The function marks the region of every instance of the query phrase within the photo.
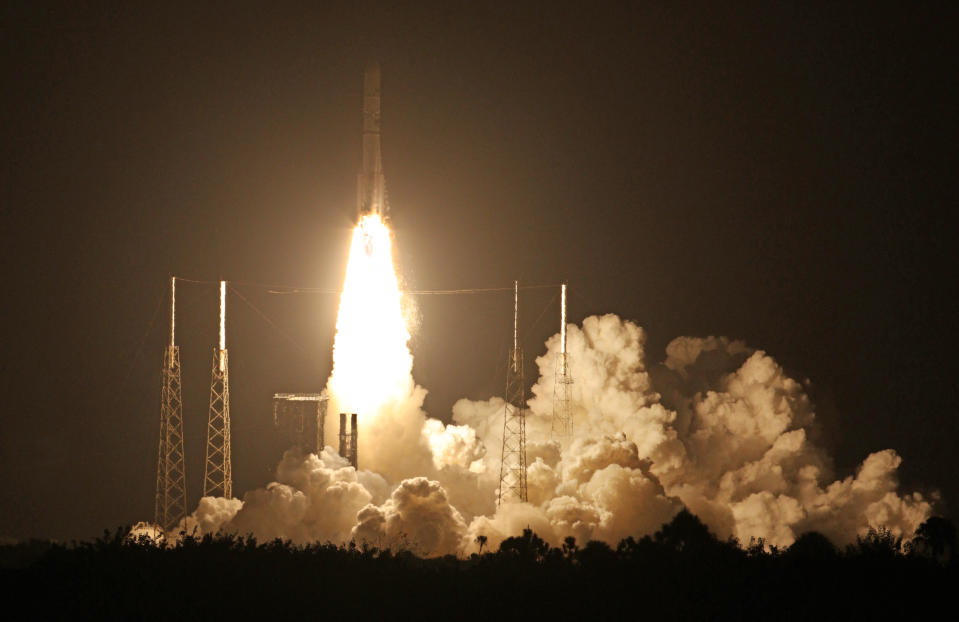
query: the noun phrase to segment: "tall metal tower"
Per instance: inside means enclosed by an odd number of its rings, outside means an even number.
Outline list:
[[[551,438],[565,443],[571,439],[573,430],[573,421],[570,403],[570,386],[573,382],[569,369],[567,349],[567,322],[566,318],[567,298],[567,283],[562,283],[561,288],[561,311],[560,315],[561,325],[561,347],[556,366],[554,379],[553,412],[551,430]]]
[[[165,349],[162,373],[159,444],[155,504],[154,522],[166,531],[173,529],[186,514],[186,501],[181,384],[181,374],[179,348],[175,344],[175,277],[171,277],[171,299],[170,344]]]
[[[358,440],[357,413],[340,413],[339,442],[339,455],[347,459],[354,468],[358,470]],[[348,431],[347,427],[347,419],[348,415],[350,426]]]
[[[526,420],[525,380],[523,366],[523,354],[518,339],[518,281],[514,281],[514,318],[513,347],[509,354],[507,368],[502,456],[498,504],[514,501],[527,502]]]
[[[226,282],[221,280],[220,285],[219,348],[214,350],[209,412],[204,485],[203,495],[232,498],[231,436],[228,361],[225,326],[226,310]]]

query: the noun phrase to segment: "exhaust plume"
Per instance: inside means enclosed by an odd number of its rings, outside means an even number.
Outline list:
[[[904,494],[898,491],[897,471],[901,459],[892,448],[870,454],[853,474],[837,480],[827,453],[814,442],[816,412],[801,383],[790,378],[769,354],[724,337],[680,337],[669,343],[663,363],[649,366],[645,352],[646,334],[640,326],[611,314],[587,317],[580,326],[566,326],[566,347],[572,376],[573,439],[564,446],[549,440],[554,374],[563,341],[558,333],[546,341],[546,352],[535,360],[540,376],[532,388],[527,425],[528,502],[496,505],[504,402],[499,395],[484,401],[459,400],[454,406],[450,425],[428,417],[422,408],[426,390],[413,382],[409,337],[392,260],[389,230],[377,215],[366,215],[355,230],[337,324],[333,371],[329,380],[330,412],[358,412],[360,429],[359,471],[328,447],[316,456],[287,451],[276,470],[276,481],[237,500],[205,498],[182,526],[188,531],[250,533],[261,539],[284,538],[295,541],[365,542],[377,547],[408,548],[422,555],[469,554],[476,551],[476,536],[484,535],[490,548],[528,527],[555,546],[570,534],[582,542],[595,538],[614,544],[624,537],[651,534],[686,506],[720,537],[763,538],[769,545],[788,546],[804,531],[818,530],[840,545],[851,542],[870,528],[887,527],[893,535],[908,538],[931,513],[931,500],[918,493]]]

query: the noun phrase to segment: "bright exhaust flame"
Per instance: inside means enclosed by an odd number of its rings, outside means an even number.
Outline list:
[[[408,396],[411,389],[412,357],[407,346],[410,336],[401,307],[401,294],[392,260],[390,230],[377,214],[364,215],[354,229],[344,287],[341,297],[333,353],[333,369],[328,385],[334,412],[356,412],[361,422],[368,424],[382,406]]]

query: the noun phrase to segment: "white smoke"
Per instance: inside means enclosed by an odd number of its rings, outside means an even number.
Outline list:
[[[667,346],[665,362],[650,368],[646,360],[644,331],[634,323],[607,314],[585,318],[582,326],[567,327],[575,437],[564,447],[548,440],[559,335],[546,341],[547,352],[536,359],[540,374],[528,403],[528,502],[496,505],[504,403],[499,396],[486,401],[461,400],[454,405],[451,425],[427,417],[422,407],[426,391],[410,380],[402,396],[381,407],[373,426],[360,429],[360,472],[327,447],[319,456],[287,452],[278,466],[274,483],[244,495],[243,501],[204,498],[184,526],[201,532],[251,533],[259,539],[285,538],[297,542],[364,542],[377,547],[405,547],[424,555],[468,554],[477,550],[477,536],[485,536],[489,548],[529,527],[554,546],[570,535],[582,542],[593,538],[611,543],[652,533],[686,505],[720,537],[764,538],[768,544],[789,545],[803,531],[818,530],[840,545],[883,525],[895,535],[909,536],[931,513],[931,502],[918,493],[899,494],[896,474],[901,459],[891,448],[870,454],[852,476],[836,480],[828,454],[814,443],[816,414],[802,384],[788,377],[770,355],[730,339],[679,337]]]
[[[423,555],[454,554],[458,552],[466,526],[462,516],[450,503],[445,490],[438,482],[422,476],[405,480],[396,487],[388,500],[380,506],[369,504],[356,516],[356,524],[351,534],[356,540],[393,548],[403,546]]]

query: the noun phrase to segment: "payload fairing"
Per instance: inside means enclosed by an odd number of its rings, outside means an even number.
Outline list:
[[[374,61],[367,65],[364,78],[363,115],[363,140],[362,169],[358,175],[357,190],[357,212],[358,218],[370,213],[376,214],[384,218],[388,215],[385,190],[385,180],[382,167],[380,125],[381,118],[380,107],[380,68],[378,63]]]

